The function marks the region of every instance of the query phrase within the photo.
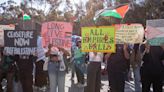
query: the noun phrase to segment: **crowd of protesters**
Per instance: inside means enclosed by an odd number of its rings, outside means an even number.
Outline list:
[[[48,85],[50,88],[50,92],[65,92],[65,78],[70,69],[68,69],[69,63],[73,64],[70,66],[72,73],[72,79],[74,79],[74,73],[76,73],[77,79],[77,87],[85,87],[85,92],[100,92],[101,84],[101,66],[102,62],[106,63],[107,67],[106,69],[108,73],[109,88],[109,92],[124,92],[126,79],[131,69],[133,70],[135,88],[135,92],[149,92],[152,84],[153,92],[162,92],[162,89],[164,77],[164,46],[150,46],[146,41],[142,44],[116,44],[116,53],[89,52],[87,53],[81,51],[81,39],[77,38],[74,44],[71,49],[71,53],[65,49],[60,47],[54,47],[50,44],[47,48],[43,48],[41,44],[41,37],[38,36],[38,42],[37,40],[38,48],[37,52],[30,56],[16,55],[12,56],[7,53],[3,52],[3,47],[1,47],[0,62],[0,79],[1,83],[5,78],[7,81],[7,92],[14,92],[14,87],[13,82],[20,82],[21,86],[23,92],[33,92],[34,87],[38,88],[38,92],[43,89]],[[2,86],[0,82],[0,92],[3,92]],[[87,82],[85,79],[84,73],[87,73]]]

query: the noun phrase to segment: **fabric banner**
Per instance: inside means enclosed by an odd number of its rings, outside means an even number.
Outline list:
[[[5,36],[4,41],[5,39],[4,46],[4,50],[5,54],[10,55],[31,55],[36,54],[37,46],[37,36],[36,31],[32,30],[5,30],[4,33],[4,38]]]
[[[3,46],[4,46],[4,30],[15,30],[15,25],[0,25],[0,45]]]
[[[145,37],[147,38],[148,42],[151,46],[157,46],[164,45],[164,19],[157,19],[153,20],[147,20],[146,27],[147,25],[145,32]]]
[[[82,51],[85,52],[115,52],[116,49],[115,44],[115,27],[111,26],[102,26],[98,27],[83,27],[82,30]]]
[[[129,43],[133,44],[138,43],[142,43],[143,42],[144,34],[144,29],[142,25],[140,24],[129,24],[131,25],[125,24],[117,24],[115,25],[116,29],[116,43],[119,44]]]
[[[63,22],[47,22],[42,24],[42,29],[41,36],[43,37],[43,41],[42,43],[44,47],[46,47],[50,44],[51,44],[55,47],[62,47],[68,49],[72,48],[71,47],[71,42],[72,38],[71,40],[72,34],[72,28],[73,30],[72,25],[71,23]]]

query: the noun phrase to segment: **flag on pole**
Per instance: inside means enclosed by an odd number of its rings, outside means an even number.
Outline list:
[[[25,14],[23,16],[23,20],[31,20],[31,17],[29,15]]]
[[[106,10],[101,13],[100,16],[104,16],[105,17],[109,16],[117,18],[124,18],[126,13],[127,13],[129,9],[129,5],[125,5],[123,6],[122,6],[112,10]]]

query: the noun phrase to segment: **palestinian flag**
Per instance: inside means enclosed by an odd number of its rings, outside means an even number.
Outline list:
[[[124,18],[125,16],[125,15],[129,9],[129,5],[125,5],[120,7],[119,7],[115,9],[109,10],[105,10],[102,12],[101,12],[100,16],[106,17],[110,16],[111,17],[120,18]]]
[[[25,14],[23,16],[23,20],[31,20],[31,17],[29,15]]]

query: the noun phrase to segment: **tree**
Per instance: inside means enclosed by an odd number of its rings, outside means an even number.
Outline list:
[[[1,23],[6,24],[15,23],[17,19],[19,16],[19,15],[21,12],[20,6],[16,5],[18,4],[12,0],[9,0],[5,2],[0,4],[0,23],[3,24]]]
[[[146,15],[147,19],[157,19],[164,18],[163,13],[164,15],[164,0],[159,0],[161,1],[157,0],[146,0],[146,5],[145,3],[146,11]]]
[[[93,18],[95,15],[96,11],[101,10],[99,9],[103,9],[103,1],[97,0],[89,0],[86,5],[86,15],[82,18],[81,22],[81,26],[91,26],[95,25],[95,21],[94,23]]]

